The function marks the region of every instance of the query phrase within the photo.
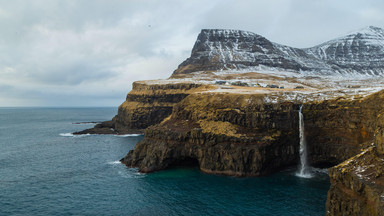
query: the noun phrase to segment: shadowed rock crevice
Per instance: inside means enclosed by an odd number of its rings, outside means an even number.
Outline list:
[[[190,157],[179,157],[181,158],[176,158],[168,159],[171,161],[165,162],[169,164],[168,166],[169,168],[182,167],[199,167],[199,162],[196,158]]]

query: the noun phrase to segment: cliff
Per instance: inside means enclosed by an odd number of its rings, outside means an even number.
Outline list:
[[[239,176],[248,176],[263,175],[290,165],[298,163],[298,121],[298,105],[290,102],[279,104],[264,104],[262,95],[192,94],[175,106],[172,115],[160,124],[146,129],[145,139],[137,144],[134,149],[121,161],[129,166],[139,167],[141,172],[150,172],[190,162],[198,165],[203,172]]]
[[[304,117],[305,135],[307,140],[308,162],[314,167],[332,167],[329,171],[331,183],[327,201],[327,215],[383,215],[384,209],[383,186],[384,150],[384,107],[382,102],[384,98],[384,32],[381,28],[369,27],[311,48],[299,49],[278,44],[254,33],[236,30],[202,30],[192,50],[191,56],[178,66],[170,78],[165,80],[141,81],[135,82],[125,101],[118,109],[118,114],[111,120],[79,133],[141,133],[145,131],[145,137],[120,161],[130,167],[138,167],[140,172],[152,172],[176,166],[197,166],[205,173],[238,176],[262,176],[299,163],[299,110],[301,106]]]
[[[383,111],[383,104],[377,101],[382,101],[384,96],[384,92],[382,91],[368,96],[364,98],[352,100],[340,98],[322,101],[310,102],[304,108],[303,113],[305,117],[306,137],[309,144],[308,147],[309,154],[308,159],[311,164],[315,164],[322,167],[330,167],[330,165],[334,165],[346,160],[360,152],[363,147],[371,144],[376,128],[377,116]]]
[[[179,102],[190,94],[197,91],[201,91],[210,87],[199,83],[189,82],[183,82],[179,81],[175,82],[169,81],[165,82],[161,81],[137,81],[133,83],[133,89],[127,94],[126,99],[118,108],[118,114],[110,121],[100,123],[93,128],[78,132],[73,133],[76,134],[118,134],[143,133],[146,128],[152,125],[160,123],[163,119],[167,117],[172,113],[172,109],[175,104]]]
[[[237,170],[233,174],[238,176],[251,175],[261,175],[297,163],[299,158],[298,121],[298,111],[302,102],[282,101],[278,103],[265,103],[265,94],[239,94],[201,93],[188,96],[174,107],[172,114],[160,124],[147,128],[144,140],[122,160],[126,165],[139,167],[140,171],[147,172],[164,169],[176,164],[171,161],[180,161],[184,158],[194,159],[204,172],[231,174],[230,170]],[[306,102],[303,107],[303,113],[305,117],[306,136],[308,143],[308,158],[311,165],[321,167],[327,167],[340,163],[357,154],[372,141],[376,126],[376,116],[382,111],[383,107],[375,102],[383,97],[384,91],[365,98],[353,100],[334,99],[320,102],[316,101]],[[258,153],[259,161],[253,161],[252,165],[263,167],[262,171],[253,167],[252,171],[247,170],[251,165],[245,162],[248,157],[254,158],[247,152],[241,152],[248,148]],[[220,164],[220,168],[216,167],[207,168],[206,158],[214,159],[208,165]],[[176,150],[182,154],[175,153],[170,155],[166,152]],[[241,163],[235,166],[228,161]],[[212,151],[213,155],[207,154],[207,150]],[[221,150],[217,149],[221,145]]]
[[[128,94],[124,103],[119,106],[117,115],[114,119],[115,125],[114,129],[120,133],[128,133],[134,130],[143,130],[149,126],[160,123],[165,118],[171,114],[173,105],[179,102],[190,94],[195,91],[201,90],[205,88],[203,85],[196,83],[162,83],[152,84],[148,82],[134,82],[132,91]]]
[[[363,149],[361,153],[330,169],[329,174],[331,180],[331,184],[326,205],[327,207],[327,215],[384,215],[384,126],[383,111],[377,116],[376,125],[375,138],[373,144],[372,142],[368,148]]]

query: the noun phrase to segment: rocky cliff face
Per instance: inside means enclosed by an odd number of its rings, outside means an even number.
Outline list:
[[[343,163],[330,169],[329,174],[331,181],[331,186],[328,194],[326,206],[326,215],[384,215],[384,175],[384,167],[383,156],[378,154],[376,146],[370,146],[361,153],[356,156],[351,158]]]
[[[178,69],[174,71],[174,76],[199,71],[209,71],[230,70],[249,69],[249,67],[261,66],[270,68],[274,68],[293,71],[305,74],[369,74],[374,75],[383,74],[384,63],[384,30],[379,28],[370,26],[357,32],[348,35],[311,48],[303,49],[294,48],[274,43],[259,35],[247,31],[231,30],[206,29],[201,31],[194,46],[190,57],[179,65]]]
[[[317,102],[309,102],[304,108],[303,113],[305,117],[306,133],[307,141],[309,144],[308,149],[309,155],[308,159],[310,163],[319,166],[326,167],[340,163],[359,153],[361,148],[368,145],[372,142],[376,128],[376,121],[377,115],[383,110],[383,105],[377,101],[382,100],[384,93],[380,92],[367,97],[363,99],[351,100],[339,98]]]
[[[296,164],[299,158],[298,123],[298,105],[290,102],[278,104],[264,104],[262,95],[254,95],[194,94],[189,96],[175,106],[172,115],[161,124],[146,128],[145,139],[137,144],[134,150],[129,152],[122,162],[129,166],[138,167],[141,172],[150,172],[188,163],[199,166],[202,171],[207,173],[240,176],[253,176],[264,175],[287,166]]]
[[[114,117],[115,125],[115,130],[121,133],[129,133],[135,130],[143,130],[149,126],[160,123],[165,118],[169,116],[172,112],[173,105],[179,102],[186,97],[192,92],[202,86],[202,85],[194,83],[177,83],[155,84],[153,85],[147,82],[134,82],[132,91],[127,96],[125,102],[118,107],[118,114]]]
[[[204,172],[234,175],[261,175],[297,163],[299,143],[298,136],[298,113],[300,102],[282,101],[278,103],[265,103],[265,95],[221,94],[206,94],[192,94],[176,105],[170,118],[158,125],[147,129],[145,139],[122,160],[129,166],[139,167],[142,172],[149,172],[167,168],[175,164],[174,161],[181,161],[185,158],[193,159]],[[312,166],[328,167],[342,162],[357,154],[372,141],[376,126],[376,116],[382,111],[383,106],[375,102],[383,97],[384,93],[379,93],[366,98],[354,100],[338,99],[318,102],[314,101],[305,103],[303,107],[303,113],[305,117],[306,137],[309,144],[308,149],[309,161]],[[247,158],[256,156],[248,155],[251,150],[257,153],[257,160],[247,163]],[[239,162],[236,166],[231,162]],[[254,165],[251,171],[247,170]],[[209,157],[209,163],[205,162]]]
[[[73,133],[76,134],[116,134],[139,133],[143,133],[146,128],[152,125],[160,123],[164,119],[172,113],[172,109],[175,104],[179,102],[190,94],[196,91],[201,91],[205,89],[209,89],[209,86],[205,86],[201,84],[189,82],[163,82],[165,83],[159,82],[153,83],[150,81],[138,81],[133,83],[133,89],[128,93],[125,101],[119,106],[117,115],[112,120],[98,124],[93,128],[78,132]]]
[[[370,142],[368,147],[362,150],[362,152],[338,165],[329,169],[329,174],[331,181],[331,186],[329,191],[326,205],[327,215],[384,215],[384,153],[383,149],[384,143],[384,130],[383,105],[380,103],[381,108],[373,124],[375,129],[374,133],[374,142]],[[371,100],[377,100],[382,101],[384,92],[381,92],[372,96]]]

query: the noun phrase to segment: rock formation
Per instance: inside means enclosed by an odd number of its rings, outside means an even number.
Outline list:
[[[189,96],[175,106],[172,115],[160,124],[146,128],[145,139],[137,144],[134,149],[121,161],[129,166],[139,167],[141,172],[150,172],[193,161],[199,166],[201,170],[208,173],[241,176],[255,176],[267,174],[287,166],[296,164],[298,160],[298,129],[297,125],[298,105],[291,102],[276,104],[264,104],[262,95],[227,95],[205,94],[195,94]]]
[[[334,167],[330,168],[329,174],[331,181],[331,187],[329,191],[326,205],[327,207],[327,215],[384,215],[384,117],[383,119],[384,113],[382,109],[373,123],[375,128],[374,140],[368,143],[369,144],[366,148],[362,149],[360,153],[353,157]],[[380,93],[374,95],[375,100],[382,102],[384,98],[384,94]]]
[[[169,79],[165,80],[134,82],[132,91],[127,95],[126,100],[119,108],[117,114],[112,121],[101,123],[94,128],[79,133],[136,133],[145,131],[145,137],[120,161],[130,167],[138,167],[140,172],[151,172],[181,165],[195,165],[207,173],[240,176],[257,176],[269,174],[285,167],[297,164],[299,160],[299,123],[298,111],[301,106],[305,122],[305,133],[308,145],[308,161],[312,166],[323,167],[332,167],[329,172],[331,183],[327,203],[327,215],[384,215],[384,119],[383,101],[384,97],[384,30],[374,27],[369,27],[362,30],[311,48],[299,49],[278,44],[254,33],[236,30],[202,30],[197,39],[190,57],[180,64]]]
[[[210,86],[203,86],[197,83],[179,82],[150,83],[150,82],[137,81],[133,83],[133,90],[127,94],[126,101],[119,106],[117,115],[112,120],[98,124],[93,128],[73,133],[76,134],[116,134],[139,133],[143,133],[144,129],[152,125],[160,123],[165,118],[171,114],[173,106],[190,94],[196,91],[200,91]]]

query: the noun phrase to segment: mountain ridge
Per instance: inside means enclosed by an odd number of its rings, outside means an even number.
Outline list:
[[[263,66],[283,70],[288,70],[300,73],[323,74],[349,74],[380,75],[384,75],[384,30],[375,26],[370,26],[363,29],[309,48],[296,48],[272,42],[260,35],[247,31],[223,29],[202,29],[193,47],[190,57],[180,64],[172,75],[185,74],[201,71],[240,70],[252,67]]]

